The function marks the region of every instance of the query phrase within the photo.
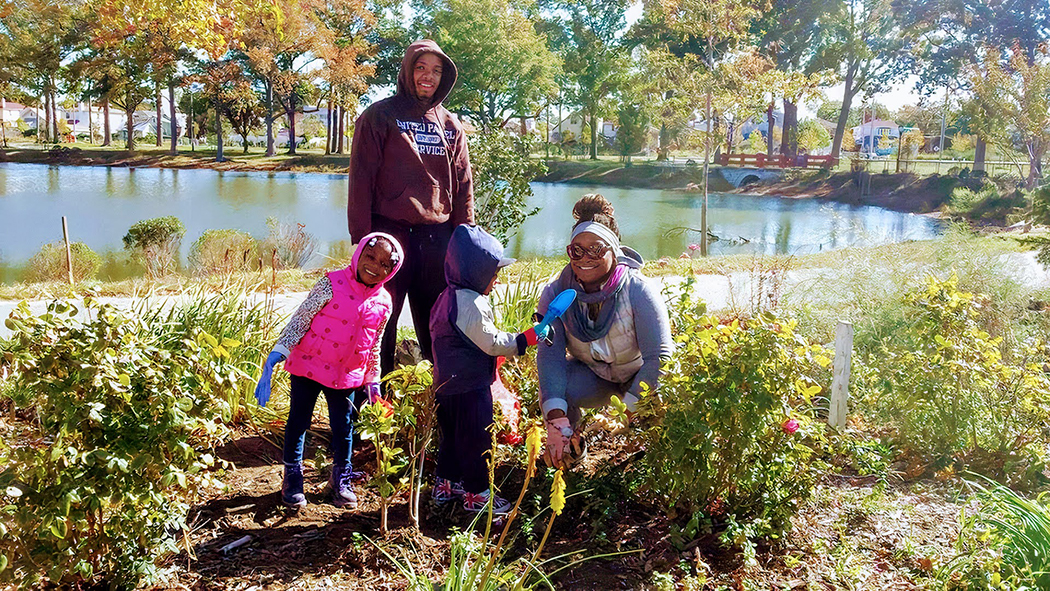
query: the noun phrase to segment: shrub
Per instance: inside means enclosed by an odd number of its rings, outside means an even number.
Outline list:
[[[935,468],[953,464],[956,469],[967,466],[985,473],[1001,474],[1025,467],[1036,473],[1041,467],[1045,453],[1042,438],[1050,427],[1050,379],[1041,369],[1049,351],[1044,343],[1034,340],[1005,345],[1002,338],[993,338],[979,325],[979,312],[986,304],[987,297],[959,291],[955,274],[943,281],[928,275],[926,287],[910,293],[904,298],[914,322],[901,328],[892,341],[887,339],[879,351],[867,358],[858,377],[858,386],[895,429],[899,445],[934,463]]]
[[[824,446],[824,426],[815,420],[811,400],[821,389],[814,377],[832,362],[826,349],[810,344],[795,332],[795,322],[781,321],[769,312],[750,318],[721,322],[683,296],[672,306],[677,348],[657,393],[644,395],[638,413],[644,422],[648,415],[654,423],[643,432],[646,450],[644,463],[649,489],[669,510],[729,524],[724,539],[743,548],[748,559],[754,556],[753,538],[779,535],[790,527],[790,518],[811,493],[821,466],[815,449]]]
[[[177,265],[179,248],[186,229],[180,220],[172,215],[140,221],[132,225],[123,240],[126,249],[132,250],[141,261],[151,277],[159,277],[173,272]]]
[[[160,346],[139,317],[123,315],[112,306],[96,304],[90,297],[85,300],[89,321],[76,321],[77,309],[68,302],[51,303],[45,315],[33,317],[24,303],[6,322],[14,334],[5,346],[4,363],[13,369],[14,392],[20,407],[36,410],[36,421],[26,425],[26,444],[0,446],[0,489],[7,497],[0,513],[0,563],[7,565],[0,578],[26,588],[45,578],[60,587],[103,586],[130,588],[154,578],[156,561],[183,541],[187,509],[204,487],[217,485],[208,472],[216,462],[210,454],[197,451],[214,446],[227,432],[212,419],[216,393],[236,387],[241,377],[227,362],[228,350],[239,345],[233,341],[219,342],[204,331],[166,347]]]
[[[968,214],[979,204],[990,198],[996,198],[1000,196],[998,190],[993,184],[987,184],[976,190],[963,186],[956,187],[952,190],[950,200],[950,207],[952,211],[959,213]]]
[[[246,271],[251,269],[257,259],[258,253],[258,246],[254,238],[246,233],[231,229],[207,230],[191,246],[189,257],[190,265],[197,273],[208,274],[220,273],[227,274],[239,271]]]
[[[269,236],[260,249],[264,264],[269,264],[279,269],[296,268],[303,268],[314,255],[317,249],[317,242],[315,237],[304,230],[305,224],[291,224],[283,223],[272,217],[268,217],[266,223],[269,230]]]
[[[531,142],[529,138],[517,137],[503,130],[495,130],[470,135],[470,152],[474,183],[476,222],[504,243],[528,217],[536,213],[538,208],[529,209],[527,203],[532,194],[530,182],[547,169],[544,163],[529,158]]]
[[[29,281],[39,282],[50,281],[66,281],[68,277],[65,248],[63,242],[46,243],[29,261],[27,277]],[[80,242],[75,242],[70,244],[74,281],[78,282],[95,277],[101,266],[102,262],[101,257],[85,244]]]

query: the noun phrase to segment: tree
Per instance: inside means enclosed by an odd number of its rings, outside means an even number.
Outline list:
[[[631,156],[645,147],[648,131],[649,121],[643,109],[638,104],[636,100],[621,100],[617,114],[618,126],[616,134],[616,148],[628,167],[631,165]]]
[[[792,0],[772,0],[771,8],[753,21],[752,32],[759,49],[774,65],[780,76],[770,76],[769,93],[783,98],[784,112],[781,152],[792,157],[797,154],[797,112],[799,103],[808,101],[819,96],[818,87],[831,82],[825,71],[815,71],[815,67],[827,67],[814,62],[814,50],[817,39],[824,35],[826,23],[820,16],[833,9],[836,0],[814,0],[803,2]],[[771,118],[772,100],[766,116]]]
[[[1038,49],[1050,39],[1050,4],[1039,0],[894,0],[893,9],[902,24],[920,39],[915,51],[921,67],[918,87],[928,94],[943,88],[974,95],[968,72],[983,63],[982,48],[988,46],[995,47],[1005,56],[1014,44],[1018,45],[1030,64],[1034,63]],[[978,136],[975,148],[974,170],[983,170],[987,140],[995,135],[995,129],[974,129]],[[979,104],[967,100],[963,110],[968,113],[979,112],[984,108]]]
[[[811,153],[827,147],[831,145],[831,136],[825,127],[813,119],[805,119],[799,124],[798,131],[798,147],[807,153]]]
[[[620,42],[619,37],[626,25],[625,13],[630,3],[626,0],[575,0],[567,3],[558,3],[550,6],[552,30],[548,34],[564,61],[564,72],[568,81],[569,101],[579,106],[590,127],[590,159],[597,159],[597,144],[598,118],[612,112],[614,105],[608,98],[625,79],[629,65],[628,49]]]
[[[640,57],[638,93],[642,96],[642,106],[648,118],[659,126],[657,160],[666,160],[671,152],[686,135],[695,110],[695,101],[700,91],[703,66],[694,54],[677,56],[665,47],[646,48],[641,46],[638,50]]]
[[[978,116],[982,131],[996,134],[998,141],[1006,143],[1011,141],[1009,134],[1017,134],[1029,159],[1029,171],[1026,183],[1032,189],[1042,177],[1042,162],[1050,147],[1050,51],[1042,49],[1036,52],[1034,60],[1030,60],[1024,46],[1019,42],[1014,44],[1008,60],[1003,61],[997,48],[986,47],[982,64],[971,69],[970,79],[977,99],[983,107]]]
[[[70,0],[24,0],[4,5],[5,16],[0,21],[0,33],[6,38],[7,54],[10,60],[6,66],[12,78],[30,94],[39,97],[44,108],[47,125],[42,128],[38,120],[38,138],[44,141],[57,138],[57,100],[58,82],[64,62],[77,45],[81,32],[77,26],[78,16],[78,5]]]
[[[705,97],[705,120],[707,127],[705,137],[704,185],[701,212],[701,254],[706,257],[708,237],[707,233],[708,183],[713,117],[713,105],[716,81],[715,65],[729,58],[740,43],[747,35],[752,22],[760,13],[762,4],[736,0],[662,0],[662,12],[669,28],[685,37],[694,37],[701,41],[699,53],[694,54],[706,67],[706,73],[701,82]]]
[[[555,76],[560,72],[561,60],[548,49],[546,38],[538,32],[526,13],[531,7],[528,0],[436,0],[429,12],[421,14],[416,28],[429,34],[456,63],[459,74],[457,86],[445,101],[445,106],[452,111],[473,117],[485,128],[500,128],[515,115],[538,113],[545,100],[556,94]]]
[[[238,66],[232,64],[232,69],[229,73],[229,79],[218,91],[217,106],[230,123],[236,133],[240,135],[242,139],[243,153],[247,154],[249,150],[249,143],[248,136],[258,126],[260,119],[264,113],[264,109],[248,78],[243,73]]]
[[[849,117],[852,101],[857,94],[869,92],[902,75],[905,71],[911,40],[907,31],[899,27],[890,8],[890,0],[844,0],[834,5],[834,10],[824,15],[826,33],[819,41],[811,68],[831,69],[839,73],[844,83],[843,98],[836,124],[831,153],[838,158]]]
[[[243,42],[243,56],[251,70],[263,84],[263,102],[266,108],[267,155],[273,155],[273,114],[278,105],[287,118],[289,131],[289,154],[296,154],[296,115],[315,89],[308,73],[332,41],[333,33],[325,21],[325,15],[341,10],[354,0],[335,0],[328,2],[321,0],[275,0],[276,14],[265,6],[255,8],[249,15]]]
[[[368,62],[375,56],[375,49],[368,40],[368,35],[376,24],[376,17],[365,5],[363,1],[354,1],[334,5],[322,18],[332,35],[331,39],[320,48],[320,54],[326,65],[322,73],[330,103],[335,106],[335,119],[331,118],[333,109],[329,109],[328,139],[326,153],[336,151],[344,154],[344,134],[345,111],[349,108],[353,114],[360,99],[368,91],[368,79],[376,73],[375,65]]]

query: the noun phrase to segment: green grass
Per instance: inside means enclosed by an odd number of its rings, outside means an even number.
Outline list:
[[[709,275],[751,271],[757,267],[788,267],[793,270],[822,269],[821,279],[832,285],[839,285],[843,279],[856,282],[863,279],[869,282],[855,285],[850,289],[856,298],[870,299],[871,295],[863,292],[877,287],[869,273],[873,269],[888,268],[895,274],[922,268],[947,269],[954,264],[971,268],[975,277],[982,276],[982,283],[994,283],[994,278],[979,272],[990,260],[1002,254],[1024,250],[1015,239],[1008,237],[978,237],[959,230],[936,240],[908,242],[870,247],[849,248],[799,256],[742,254],[702,258],[680,259],[667,257],[647,262],[642,272],[649,277]],[[274,272],[269,270],[196,277],[178,274],[155,280],[140,277],[113,282],[95,281],[84,282],[78,289],[89,288],[104,296],[134,296],[150,291],[157,294],[177,294],[196,286],[219,291],[232,282],[254,284],[259,291],[296,292],[309,290],[324,270],[305,271],[294,269]],[[569,260],[565,257],[545,257],[521,260],[500,272],[500,282],[508,284],[546,279],[558,273]],[[20,282],[0,285],[0,299],[49,299],[69,293],[69,286],[61,282],[37,283]],[[809,295],[820,298],[844,294],[838,287],[832,294],[815,293]],[[344,261],[333,261],[329,267],[338,268]],[[968,262],[972,255],[980,255],[977,260]]]

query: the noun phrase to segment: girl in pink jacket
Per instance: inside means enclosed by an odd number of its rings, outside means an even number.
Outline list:
[[[319,393],[323,391],[327,401],[332,434],[331,445],[334,461],[330,482],[334,505],[356,509],[357,498],[352,488],[351,452],[353,429],[358,407],[366,398],[370,403],[379,400],[380,359],[379,354],[381,338],[392,309],[391,297],[382,285],[396,274],[404,259],[402,247],[394,237],[379,231],[363,236],[348,268],[328,273],[319,280],[283,330],[265,364],[255,395],[261,407],[269,401],[272,372],[277,363],[287,360],[284,367],[290,374],[290,407],[286,427],[283,453],[284,471],[282,502],[288,507],[301,508],[307,504],[303,489],[302,459],[305,437]]]

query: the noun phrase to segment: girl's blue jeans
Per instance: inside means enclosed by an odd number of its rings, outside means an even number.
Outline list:
[[[335,464],[349,467],[351,463],[353,425],[357,418],[357,405],[366,398],[364,388],[348,389],[337,389],[329,388],[313,380],[299,376],[290,375],[290,407],[285,429],[283,460],[285,466],[302,463],[306,430],[310,427],[312,417],[318,396],[323,390],[327,402],[331,431],[331,440],[330,449]]]

